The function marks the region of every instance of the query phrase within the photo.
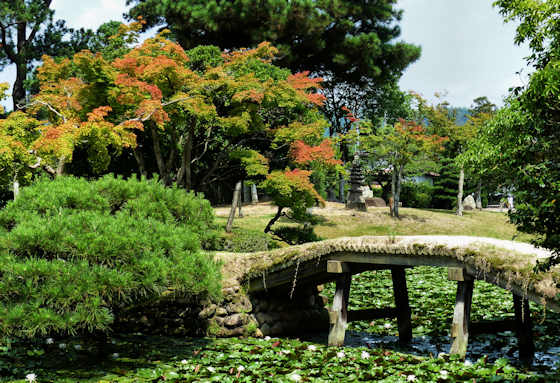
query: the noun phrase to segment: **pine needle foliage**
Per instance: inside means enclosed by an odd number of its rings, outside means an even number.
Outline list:
[[[131,307],[157,301],[163,297],[167,299],[182,298],[194,303],[206,298],[219,299],[221,278],[219,264],[211,257],[201,252],[201,242],[213,240],[213,212],[207,200],[176,188],[166,188],[156,180],[119,179],[107,176],[94,182],[70,177],[59,177],[53,181],[44,179],[23,190],[20,197],[0,211],[0,332],[5,336],[29,338],[52,333],[71,334],[98,331],[109,331],[114,318]]]

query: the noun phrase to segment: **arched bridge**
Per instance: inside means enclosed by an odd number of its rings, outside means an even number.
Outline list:
[[[531,321],[528,301],[533,301],[560,312],[560,300],[558,284],[560,280],[560,268],[555,268],[545,273],[535,273],[533,269],[537,261],[546,259],[551,253],[524,243],[486,238],[459,236],[389,236],[378,237],[367,236],[365,237],[339,238],[250,255],[247,259],[248,271],[240,278],[248,287],[249,293],[260,293],[271,290],[285,290],[290,296],[297,293],[298,289],[336,280],[336,291],[329,313],[330,320],[329,345],[343,345],[347,321],[391,317],[397,317],[400,341],[407,342],[412,336],[409,302],[405,276],[407,268],[418,266],[430,266],[447,267],[449,280],[457,281],[457,291],[451,335],[454,340],[450,352],[465,356],[470,331],[477,325],[469,323],[474,280],[483,280],[512,292],[515,310],[515,320],[511,325],[519,337],[520,353],[521,358],[532,358],[534,348],[531,333]],[[347,308],[351,287],[352,275],[368,270],[391,269],[396,307],[348,312]]]

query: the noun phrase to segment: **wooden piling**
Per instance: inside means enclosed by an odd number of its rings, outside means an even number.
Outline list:
[[[393,267],[391,270],[395,303],[397,316],[397,320],[399,335],[399,341],[402,345],[410,342],[412,338],[411,309],[410,309],[406,278],[405,267]]]
[[[456,300],[452,325],[451,330],[451,336],[453,340],[450,351],[450,354],[457,354],[461,356],[461,358],[465,358],[468,344],[470,316],[474,283],[474,279],[467,277],[466,273],[465,273],[462,281],[457,281],[457,287]]]
[[[333,301],[332,309],[330,312],[330,316],[331,326],[328,338],[328,344],[331,346],[342,346],[344,343],[345,335],[348,319],[348,304],[352,275],[348,272],[340,274],[336,281],[336,289]]]
[[[532,329],[532,322],[529,303],[528,299],[522,297],[516,294],[513,294],[516,328],[516,332],[518,340],[519,354],[519,358],[526,363],[532,363],[534,356],[535,347],[534,345]]]

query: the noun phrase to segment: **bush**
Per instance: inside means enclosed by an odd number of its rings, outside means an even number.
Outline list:
[[[321,239],[314,231],[313,226],[303,226],[281,226],[274,230],[273,234],[280,238],[282,241],[287,243],[291,245],[296,245],[305,243],[312,242],[320,241]]]
[[[212,250],[218,250],[232,252],[254,252],[270,250],[271,249],[279,247],[278,246],[269,235],[261,231],[237,228],[232,230],[232,234],[225,233],[219,238],[217,246]]]
[[[403,182],[401,186],[401,193],[400,198],[403,202],[403,206],[415,208],[427,208],[431,207],[433,192],[434,194],[434,187],[426,182],[419,183],[411,182]]]
[[[201,242],[213,239],[213,212],[208,201],[179,189],[164,187],[155,180],[150,181],[131,179],[126,181],[108,176],[92,182],[70,177],[61,177],[54,181],[44,179],[23,190],[20,197],[0,211],[0,332],[5,335],[30,338],[40,334],[108,331],[118,311],[137,305],[156,301],[163,296],[187,299],[194,303],[202,299],[220,297],[220,267],[211,257],[200,252]]]

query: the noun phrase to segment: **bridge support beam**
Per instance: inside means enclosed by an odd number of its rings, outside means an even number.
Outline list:
[[[513,297],[516,327],[516,332],[518,340],[519,353],[519,357],[524,363],[531,364],[533,360],[535,348],[533,339],[532,328],[532,322],[529,303],[528,299],[524,299],[520,296],[514,293]]]
[[[397,321],[399,333],[399,342],[402,344],[406,344],[410,342],[412,338],[411,309],[410,309],[408,293],[406,280],[405,267],[393,267],[391,270],[394,294],[395,305],[396,307]]]
[[[463,280],[457,281],[457,287],[456,300],[452,325],[451,330],[451,336],[453,340],[450,351],[450,354],[455,354],[460,355],[461,358],[465,358],[468,344],[470,316],[474,283],[473,279],[465,273],[460,273]],[[449,276],[451,280],[451,272]]]
[[[348,305],[350,290],[352,276],[350,272],[344,272],[336,279],[336,289],[333,301],[332,309],[329,314],[331,326],[328,338],[328,345],[333,346],[342,346],[344,343],[345,335],[348,319]]]

